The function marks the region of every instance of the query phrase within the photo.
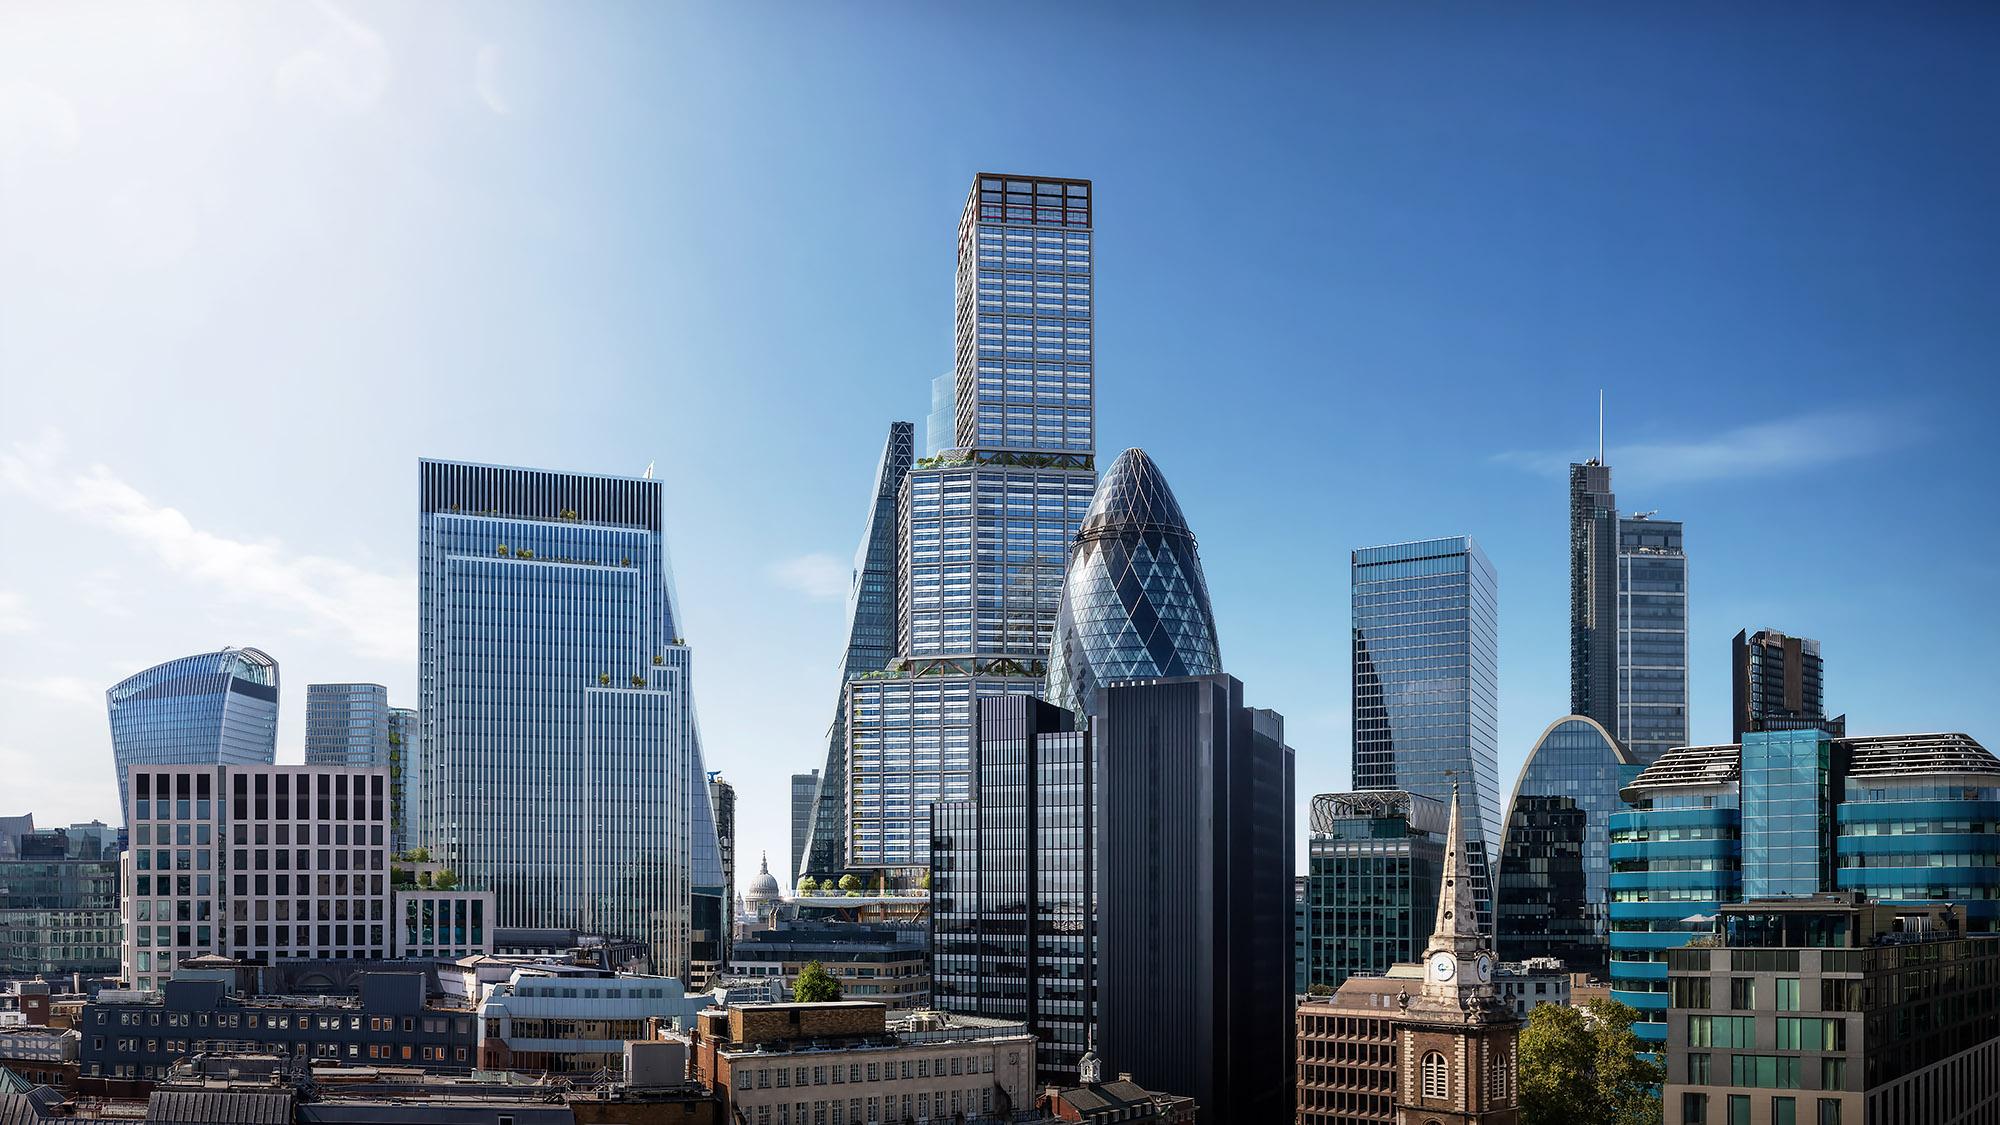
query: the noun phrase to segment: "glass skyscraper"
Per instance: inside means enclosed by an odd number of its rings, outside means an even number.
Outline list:
[[[123,680],[109,689],[106,696],[121,810],[128,807],[128,768],[133,765],[202,764],[268,764],[274,760],[279,703],[279,669],[275,659],[255,648],[228,648],[162,663]]]
[[[1481,910],[1490,924],[1489,872],[1500,834],[1497,753],[1498,673],[1497,573],[1472,538],[1461,536],[1358,549],[1352,552],[1353,700],[1353,780],[1356,789],[1402,789],[1446,802],[1458,784]]]
[[[1687,565],[1681,522],[1653,519],[1650,513],[1619,518],[1608,465],[1596,459],[1570,465],[1571,653],[1571,714],[1595,720],[1644,765],[1688,741]]]
[[[1571,714],[1592,718],[1607,730],[1617,730],[1617,602],[1618,516],[1608,467],[1594,459],[1569,465],[1571,618]]]
[[[1042,692],[1069,544],[1081,523],[1095,484],[1091,193],[1088,181],[984,174],[975,178],[959,223],[956,293],[955,446],[912,465],[898,493],[897,610],[900,653],[889,669],[866,673],[848,683],[848,867],[922,869],[928,864],[928,833],[921,825],[930,803],[971,797],[974,698]]]
[[[390,714],[385,687],[376,683],[308,684],[304,753],[308,765],[343,765],[362,769],[390,765]]]
[[[834,878],[847,867],[847,683],[858,675],[883,671],[898,654],[898,497],[913,460],[914,428],[910,422],[892,422],[875,474],[866,529],[854,558],[848,604],[848,638],[840,666],[840,682],[828,734],[824,768],[816,773],[801,837],[795,840],[791,862],[793,886],[807,873],[821,879]]]
[[[1033,698],[1012,695],[979,704],[979,767],[974,799],[934,805],[931,858],[933,1000],[939,1009],[1026,1023],[1041,1041],[1036,1056],[1038,1073],[1074,1082],[1094,1025],[1095,942],[1093,760],[1089,735],[1070,712]]]
[[[1220,673],[1221,669],[1214,618],[1194,539],[1179,505],[1155,463],[1143,450],[1129,449],[1120,454],[1099,483],[1083,522],[1068,566],[1049,664],[1048,698],[1057,705],[1086,714],[1095,712],[1097,690],[1111,680]]]
[[[424,460],[420,466],[420,701],[425,839],[434,855],[458,873],[466,889],[494,892],[498,926],[568,927],[638,939],[650,947],[655,965],[676,972],[688,961],[691,870],[705,855],[719,868],[715,842],[693,838],[705,826],[712,832],[689,685],[689,654],[680,633],[661,525],[662,484],[652,480]]]
[[[1611,818],[1611,995],[1643,1013],[1634,1030],[1654,1041],[1665,1040],[1668,1000],[1666,951],[1713,932],[1720,904],[1764,896],[1801,896],[1828,891],[1858,891],[1882,903],[1953,903],[1971,935],[2000,932],[2000,759],[1964,734],[1920,734],[1845,738],[1817,730],[1748,732],[1741,744],[1675,748],[1648,767],[1620,795],[1629,808]]]
[[[1668,749],[1688,742],[1688,644],[1687,559],[1682,546],[1682,523],[1636,515],[1619,521],[1617,649],[1617,737],[1642,764],[1653,762]]]
[[[1501,842],[1495,906],[1497,952],[1509,961],[1551,956],[1564,960],[1572,971],[1604,973],[1608,954],[1608,847],[1610,818],[1624,809],[1618,790],[1638,775],[1640,764],[1595,719],[1571,714],[1548,726],[1528,755],[1508,804],[1509,813]]]

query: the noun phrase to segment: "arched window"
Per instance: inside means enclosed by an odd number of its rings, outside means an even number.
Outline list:
[[[1440,1053],[1433,1051],[1423,1057],[1421,1065],[1421,1081],[1422,1095],[1426,1098],[1444,1099],[1449,1097],[1449,1080],[1446,1058]]]
[[[1511,1075],[1509,1052],[1504,1048],[1496,1048],[1489,1057],[1490,1076],[1489,1081],[1489,1097],[1497,1103],[1503,1103],[1508,1099]]]

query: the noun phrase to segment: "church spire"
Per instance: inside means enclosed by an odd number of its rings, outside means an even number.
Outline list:
[[[1432,949],[1477,948],[1481,943],[1474,884],[1470,860],[1462,830],[1458,786],[1454,783],[1452,793],[1435,924],[1430,944]]]

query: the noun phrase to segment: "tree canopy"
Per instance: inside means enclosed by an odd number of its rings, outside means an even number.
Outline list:
[[[813,960],[804,966],[793,983],[793,999],[799,1003],[817,1003],[837,1001],[843,997],[840,981],[827,972],[821,961]]]
[[[1580,1008],[1548,1003],[1534,1008],[1519,1038],[1520,1105],[1522,1125],[1575,1125],[1579,1120],[1614,1125],[1658,1125],[1663,1115],[1658,1091],[1665,1069],[1651,1058],[1652,1049],[1631,1030],[1638,1013],[1624,1004],[1598,998]]]

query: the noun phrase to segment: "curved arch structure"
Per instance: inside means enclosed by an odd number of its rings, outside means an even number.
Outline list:
[[[106,696],[122,818],[127,807],[128,768],[135,764],[268,764],[273,762],[279,701],[279,668],[272,656],[253,648],[229,648],[167,661],[132,676],[107,689]]]
[[[1179,505],[1155,463],[1142,449],[1128,449],[1119,455],[1099,483],[1079,530],[1066,572],[1050,655],[1047,690],[1050,701],[1073,711],[1090,712],[1100,687],[1121,679],[1207,675],[1222,672],[1213,613],[1194,538]]]
[[[1550,724],[1533,745],[1511,795],[1501,842],[1495,920],[1498,949],[1509,960],[1537,957],[1560,957],[1575,971],[1606,973],[1608,957],[1609,818],[1622,809],[1618,789],[1638,774],[1642,764],[1599,721],[1583,715],[1567,715]]]

